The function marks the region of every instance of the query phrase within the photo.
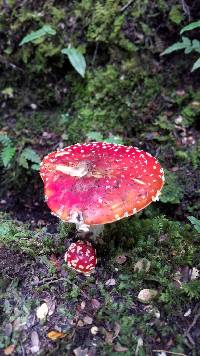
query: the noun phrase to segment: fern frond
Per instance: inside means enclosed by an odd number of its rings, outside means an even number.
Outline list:
[[[11,161],[14,156],[16,151],[15,147],[11,146],[10,147],[9,145],[4,147],[0,154],[1,155],[1,159],[3,163],[4,167],[7,167]]]
[[[0,142],[5,148],[5,146],[9,146],[10,144],[10,147],[12,143],[11,140],[7,135],[7,134],[0,133]]]
[[[27,169],[29,168],[29,164],[27,163],[31,162],[33,163],[31,167],[32,169],[37,170],[38,170],[40,161],[40,158],[38,154],[32,148],[26,147],[22,152],[19,158],[19,165]]]
[[[16,150],[16,149],[13,145],[11,139],[6,135],[8,134],[2,134],[1,132],[0,137],[0,143],[3,147],[0,151],[0,158],[5,168],[8,167],[8,166],[15,154]]]

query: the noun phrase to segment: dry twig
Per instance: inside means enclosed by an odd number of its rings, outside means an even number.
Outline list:
[[[172,355],[183,356],[188,356],[186,354],[169,351],[163,350],[151,350],[154,352],[162,352],[167,353]]]
[[[129,0],[129,2],[123,6],[120,10],[120,12],[124,12],[134,1],[135,0]]]

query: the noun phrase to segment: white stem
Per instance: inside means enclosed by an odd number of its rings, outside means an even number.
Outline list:
[[[90,226],[90,230],[89,230],[92,234],[92,238],[93,236],[95,240],[97,238],[103,233],[104,227],[104,225],[102,224],[100,225],[94,225]]]

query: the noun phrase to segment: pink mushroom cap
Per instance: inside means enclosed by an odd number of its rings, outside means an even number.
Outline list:
[[[122,145],[102,142],[94,142],[92,143],[76,144],[51,153],[44,157],[40,167],[40,173],[44,183],[45,199],[47,204],[53,213],[61,219],[65,221],[72,222],[82,225],[93,225],[110,223],[112,222],[134,214],[146,207],[153,201],[157,201],[164,183],[164,172],[156,158],[146,152],[135,147],[130,147]]]

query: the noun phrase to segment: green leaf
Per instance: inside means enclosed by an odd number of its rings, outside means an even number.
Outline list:
[[[199,51],[200,47],[200,41],[195,39],[193,40],[192,41],[192,45],[195,50],[197,50],[198,49]]]
[[[91,131],[87,133],[87,138],[92,141],[97,141],[95,142],[103,141],[103,135],[99,132],[95,131]]]
[[[12,87],[7,87],[0,92],[5,96],[9,98],[13,98],[14,94],[13,96],[13,91],[14,91]]]
[[[179,24],[183,21],[183,17],[182,10],[180,5],[173,5],[170,11],[169,16],[169,17],[171,21],[177,24]]]
[[[9,236],[11,228],[10,227],[9,223],[5,222],[2,223],[1,221],[0,228],[0,237],[2,237],[2,238],[6,236]]]
[[[7,145],[11,146],[12,144],[11,140],[7,135],[7,134],[0,133],[0,143],[4,146],[9,146]]]
[[[183,32],[194,30],[192,29],[200,28],[200,20],[193,22],[186,26],[181,29],[180,34],[185,33]]]
[[[200,232],[200,220],[199,220],[192,216],[188,216],[187,219],[192,223],[190,224],[194,225],[194,227],[199,234]]]
[[[32,42],[46,35],[55,35],[56,33],[56,31],[49,25],[44,25],[43,27],[36,31],[34,31],[27,35],[23,38],[19,45],[21,46],[27,43]]]
[[[39,163],[35,163],[31,165],[31,168],[34,170],[38,171],[39,169],[39,165],[40,167]]]
[[[178,50],[185,49],[186,46],[185,43],[181,42],[177,42],[175,43],[166,49],[161,54],[161,56],[172,53],[173,52]]]
[[[197,69],[200,68],[200,57],[193,65],[192,70],[191,68],[191,72],[192,72]]]
[[[16,150],[15,147],[11,146],[5,146],[1,152],[1,157],[4,167],[7,167],[15,154]]]
[[[104,139],[104,142],[112,143],[117,144],[123,144],[123,139],[119,136],[111,136],[111,137]]]
[[[183,36],[182,39],[182,41],[185,45],[185,47],[190,47],[191,45],[191,40],[187,37]]]
[[[33,163],[33,165],[31,165],[31,168],[34,169],[34,170],[39,168],[40,158],[38,154],[32,149],[27,147],[22,152],[19,158],[19,165],[27,169],[29,168],[29,161]],[[35,165],[36,163],[36,167]]]
[[[66,48],[62,49],[61,53],[65,54],[67,55],[70,62],[77,72],[83,77],[85,76],[86,64],[86,62],[84,56],[76,49],[72,47],[68,47],[70,48]]]

